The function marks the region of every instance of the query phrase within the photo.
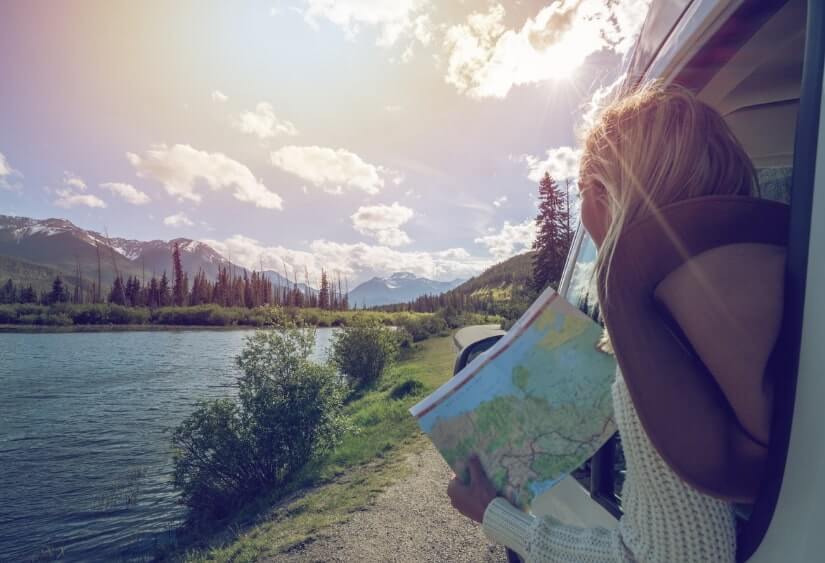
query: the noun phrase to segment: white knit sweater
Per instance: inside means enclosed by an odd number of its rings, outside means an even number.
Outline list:
[[[483,529],[489,539],[515,550],[527,563],[536,562],[592,563],[638,561],[647,562],[735,562],[735,522],[732,504],[705,495],[692,488],[675,474],[655,450],[641,424],[621,374],[617,372],[612,392],[616,420],[622,440],[627,467],[622,493],[623,515],[616,529],[582,528],[564,525],[551,517],[538,518],[517,509],[500,497],[491,502],[484,513]]]

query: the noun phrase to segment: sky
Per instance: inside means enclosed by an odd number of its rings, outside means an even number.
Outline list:
[[[224,1],[20,0],[0,4],[0,214],[65,218],[82,227],[140,240],[183,238],[201,239],[245,266],[337,271],[354,282],[402,270],[439,280],[466,278],[531,246],[534,235],[537,183],[546,170],[558,180],[577,176],[578,144],[596,105],[615,84],[645,17],[647,0],[476,1],[472,0],[276,0]]]

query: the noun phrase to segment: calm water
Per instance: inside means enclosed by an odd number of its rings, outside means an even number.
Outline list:
[[[233,362],[249,331],[197,331],[0,334],[0,561],[32,558],[50,549],[55,553],[62,551],[64,560],[140,560],[150,556],[156,545],[171,541],[173,531],[185,515],[171,486],[170,430],[191,411],[194,400],[234,395],[234,379],[240,374]],[[316,356],[325,354],[333,329],[318,329]]]

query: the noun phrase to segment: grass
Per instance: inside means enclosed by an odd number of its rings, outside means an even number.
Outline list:
[[[349,433],[333,453],[308,469],[291,492],[282,491],[263,499],[223,525],[219,532],[188,539],[197,546],[167,554],[166,559],[199,562],[249,562],[264,557],[272,557],[308,542],[324,528],[349,519],[352,515],[368,506],[389,486],[405,476],[409,470],[404,463],[405,455],[424,446],[425,441],[407,409],[451,376],[455,353],[451,337],[435,337],[423,342],[410,352],[408,357],[389,370],[376,387],[347,405],[347,414],[358,429]]]

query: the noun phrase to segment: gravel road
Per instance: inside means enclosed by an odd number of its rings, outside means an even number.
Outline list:
[[[409,476],[387,489],[374,504],[357,513],[348,521],[323,530],[313,540],[277,557],[274,561],[327,562],[410,562],[427,561],[450,562],[506,562],[505,550],[491,544],[485,537],[479,525],[462,516],[453,509],[446,494],[446,486],[453,473],[434,448],[429,444],[422,451],[410,454],[406,460],[412,470]]]

